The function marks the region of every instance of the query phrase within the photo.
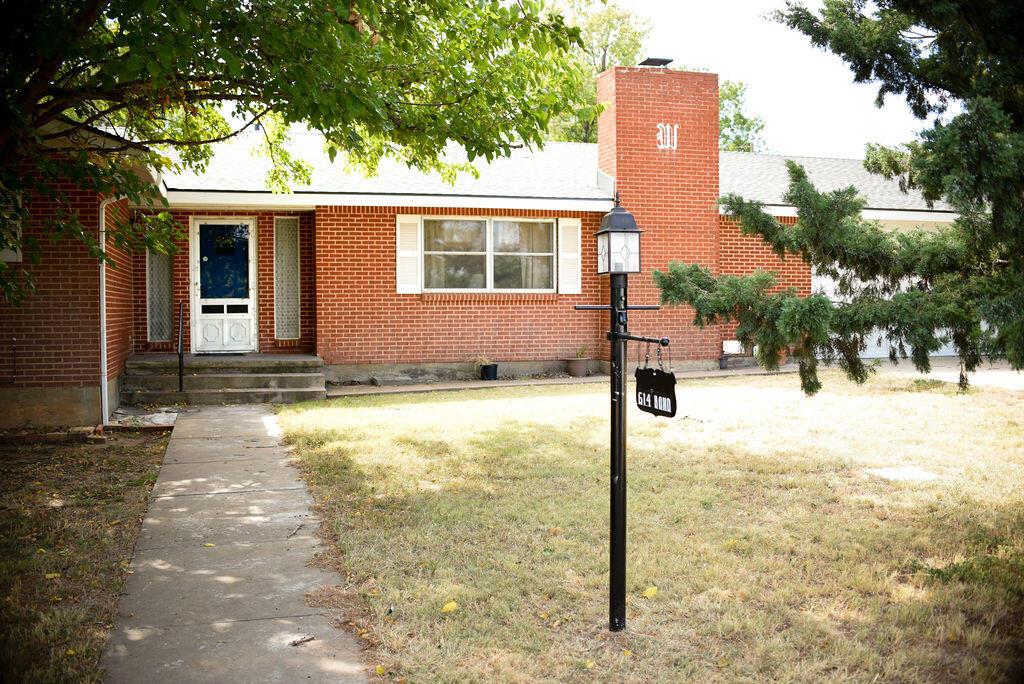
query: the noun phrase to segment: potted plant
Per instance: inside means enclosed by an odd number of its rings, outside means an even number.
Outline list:
[[[581,347],[577,349],[575,358],[567,360],[567,368],[568,374],[572,377],[584,377],[588,374],[589,360],[586,347]]]
[[[482,380],[489,381],[497,380],[498,364],[485,357],[481,357],[476,360],[476,362],[480,370],[480,376]]]

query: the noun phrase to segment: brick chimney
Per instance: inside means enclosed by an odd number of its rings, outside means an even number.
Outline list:
[[[599,75],[597,84],[598,102],[606,106],[598,121],[599,170],[614,178],[624,207],[633,213],[642,231],[642,274],[630,278],[630,301],[634,303],[656,303],[660,294],[649,274],[656,269],[665,269],[670,261],[697,263],[719,272],[719,235],[718,78],[716,74],[687,72],[657,67],[615,67]],[[631,329],[639,334],[666,335],[672,338],[673,361],[706,361],[718,358],[720,341],[718,329],[698,330],[692,325],[693,314],[687,306],[645,315],[631,314]],[[676,367],[703,365],[680,363]]]

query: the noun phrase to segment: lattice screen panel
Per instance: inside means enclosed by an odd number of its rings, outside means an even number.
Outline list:
[[[274,258],[275,334],[276,339],[296,339],[300,337],[299,292],[299,218],[276,218],[275,223]]]
[[[148,337],[150,341],[171,341],[173,326],[172,267],[172,260],[171,255],[150,251],[147,256],[147,285]]]

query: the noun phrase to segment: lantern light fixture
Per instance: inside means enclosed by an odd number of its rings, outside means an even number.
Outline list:
[[[639,273],[641,269],[640,250],[640,237],[641,233],[632,214],[621,205],[618,193],[616,193],[614,208],[602,217],[600,230],[595,234],[597,238],[597,273],[602,274],[618,274]]]

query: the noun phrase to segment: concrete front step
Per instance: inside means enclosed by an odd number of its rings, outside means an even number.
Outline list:
[[[208,355],[185,355],[185,375],[225,374],[230,373],[272,374],[289,373],[322,373],[324,365],[319,357],[308,355],[247,354],[238,356]],[[178,375],[178,357],[174,354],[144,354],[131,357],[125,362],[128,375]]]
[[[254,389],[250,388],[188,389],[183,392],[163,390],[124,390],[121,394],[122,402],[128,404],[156,405],[173,404],[206,405],[273,403],[288,403],[326,398],[326,390],[322,386],[318,388],[272,388]]]
[[[305,373],[218,373],[186,374],[184,378],[184,387],[188,390],[229,389],[325,389],[324,373],[316,372]],[[149,390],[178,391],[178,374],[138,374],[129,372],[123,379],[122,391]]]

